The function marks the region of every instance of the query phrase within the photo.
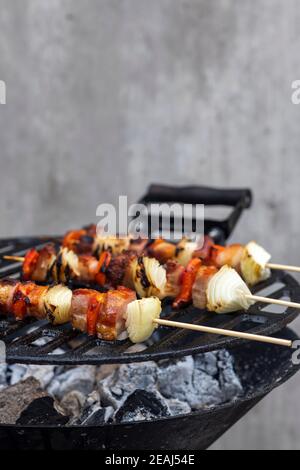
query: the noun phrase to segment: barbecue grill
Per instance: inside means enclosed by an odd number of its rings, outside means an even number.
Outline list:
[[[284,382],[299,369],[290,362],[290,351],[273,346],[251,345],[239,339],[160,327],[140,352],[133,348],[129,340],[107,342],[87,336],[72,329],[70,325],[55,327],[46,322],[29,319],[22,322],[16,322],[12,318],[0,317],[0,339],[6,343],[7,363],[67,365],[91,364],[95,365],[136,362],[172,358],[230,347],[242,374],[242,364],[250,362],[253,355],[260,357],[262,363],[245,378],[245,396],[234,403],[192,413],[188,415],[145,422],[125,424],[110,424],[97,427],[71,427],[65,428],[0,426],[0,447],[12,447],[61,448],[157,449],[205,449],[272,389]],[[205,220],[205,233],[211,236],[219,243],[224,243],[232,232],[243,211],[251,206],[252,198],[250,190],[218,190],[200,187],[175,188],[153,184],[140,202],[148,204],[154,202],[174,202],[233,207],[226,220]],[[279,309],[274,306],[257,303],[246,313],[242,312],[234,315],[217,315],[191,307],[174,312],[169,303],[165,301],[162,318],[263,335],[274,335],[296,318],[298,311],[292,308]],[[300,286],[294,278],[283,272],[276,272],[265,282],[257,287],[253,292],[271,296],[277,299],[286,298],[300,303]],[[8,239],[0,241],[0,254],[22,256],[29,248],[42,246],[50,241],[59,242],[61,238],[46,236]],[[0,265],[0,277],[20,278],[20,263],[11,263],[1,260]],[[264,381],[257,380],[262,374],[260,367],[266,372]],[[285,330],[286,336],[295,338],[290,331]]]
[[[275,388],[281,385],[298,372],[300,366],[293,365],[291,361],[291,354],[289,350],[281,347],[255,343],[243,345],[231,350],[235,360],[235,368],[242,381],[245,392],[242,397],[233,402],[198,411],[186,415],[158,419],[149,421],[119,424],[108,424],[97,426],[24,426],[4,425],[0,426],[0,449],[69,450],[97,450],[101,449],[110,450],[201,450],[206,449],[270,392]],[[288,329],[280,332],[280,337],[292,340],[296,339],[295,333]]]

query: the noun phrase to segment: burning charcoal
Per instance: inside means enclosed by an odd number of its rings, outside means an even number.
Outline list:
[[[158,390],[166,397],[170,399],[174,398],[186,403],[193,409],[198,409],[205,406],[210,406],[222,403],[237,396],[240,390],[239,382],[234,373],[231,356],[223,351],[196,355],[194,359],[190,356],[174,361],[165,361],[161,362],[158,374]]]
[[[55,408],[55,404],[53,398],[49,397],[41,397],[43,398],[38,398],[31,402],[27,408],[23,410],[16,424],[21,425],[65,425],[69,420],[69,418],[59,413]]]
[[[0,367],[0,387],[6,387],[7,385],[7,365],[5,364],[1,364]]]
[[[77,425],[98,425],[106,423],[112,416],[115,410],[112,407],[104,408],[101,407],[100,398],[99,392],[93,391],[88,397],[85,403],[80,416],[76,419],[72,421],[72,424]]]
[[[224,401],[229,401],[237,397],[243,392],[243,388],[239,379],[234,370],[233,359],[229,352],[225,350],[218,351],[218,358],[219,380],[222,391],[224,395]]]
[[[54,366],[44,365],[28,365],[27,368],[25,375],[23,376],[23,380],[29,377],[33,377],[37,379],[41,384],[43,388],[47,388],[54,376],[54,371],[55,367]]]
[[[176,416],[184,414],[187,414],[191,412],[191,408],[188,403],[181,401],[177,399],[170,399],[166,401],[170,410],[170,412],[172,416]]]
[[[97,368],[96,375],[96,381],[99,382],[106,378],[107,377],[113,374],[115,370],[119,368],[119,365],[113,364],[106,364]]]
[[[84,406],[86,399],[84,395],[80,392],[75,390],[70,392],[65,395],[60,403],[60,405],[64,411],[66,415],[67,415],[73,418],[78,418],[80,415]]]
[[[193,377],[194,390],[194,394],[189,397],[189,403],[193,409],[198,409],[207,406],[217,405],[225,401],[218,379],[217,357],[216,353],[207,353],[195,356],[194,360],[195,366]]]
[[[114,410],[112,407],[100,408],[92,407],[89,414],[84,416],[81,420],[79,424],[83,425],[96,426],[107,423],[111,418],[113,416]]]
[[[98,392],[97,391],[93,391],[87,398],[84,405],[81,415],[80,420],[80,422],[84,421],[93,413],[101,408],[100,396]]]
[[[129,396],[121,407],[117,412],[115,416],[116,422],[122,422],[146,420],[151,420],[163,417],[170,416],[170,411],[166,402],[160,394],[156,392],[152,392],[137,389]]]
[[[150,361],[143,363],[135,363],[122,365],[112,374],[103,380],[99,382],[99,389],[102,401],[106,404],[113,406],[116,410],[121,406],[129,395],[137,389],[152,390],[156,390],[157,369],[158,370],[156,363]]]
[[[54,369],[55,377],[62,374],[71,368],[70,366],[66,366],[58,365],[60,366],[55,366]]]
[[[158,389],[162,395],[168,398],[175,398],[181,401],[190,403],[191,399],[195,392],[193,383],[194,361],[190,355],[182,359],[170,361],[163,361],[160,363],[160,367],[158,371],[158,383],[157,381]]]
[[[20,382],[24,377],[26,373],[28,366],[20,364],[13,364],[15,365],[8,366],[8,373],[9,381],[10,385],[14,385]]]
[[[211,353],[199,354],[194,356],[194,359],[195,369],[199,370],[212,377],[217,376],[218,372],[218,367],[217,363],[218,359],[218,352],[209,352]]]
[[[93,366],[79,366],[81,367],[72,368],[61,374],[56,376],[47,388],[49,393],[59,399],[62,399],[64,395],[72,391],[80,391],[83,395],[87,395],[92,392],[95,382],[95,376],[96,368]]]
[[[29,378],[24,381],[12,386],[7,387],[6,389],[0,392],[0,423],[11,424],[15,424],[23,410],[27,408],[30,403],[35,399],[47,396],[46,392],[41,389],[41,385],[35,378]]]
[[[233,360],[230,354],[224,350],[212,353],[208,353],[195,356],[195,361],[194,382],[198,399],[193,401],[191,404],[192,408],[199,408],[203,406],[210,406],[219,404],[235,398],[242,390],[241,385],[234,371],[233,364]]]
[[[79,425],[100,425],[105,423],[106,422],[105,417],[106,409],[104,408],[96,408],[90,410],[90,414],[88,416],[84,416],[82,420],[81,419]]]

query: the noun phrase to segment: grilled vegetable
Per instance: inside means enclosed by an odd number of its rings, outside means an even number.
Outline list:
[[[194,257],[188,264],[182,276],[181,289],[179,294],[176,298],[173,304],[174,308],[179,308],[190,302],[192,299],[192,291],[193,287],[196,277],[198,271],[202,263],[200,259]]]
[[[57,282],[67,283],[70,278],[73,279],[79,276],[79,259],[77,255],[72,251],[64,247],[59,250],[57,257],[53,261],[52,265],[50,268],[53,280]]]
[[[107,279],[107,275],[106,274],[111,261],[112,257],[111,253],[109,251],[105,251],[100,255],[99,264],[97,268],[98,272],[95,277],[96,283],[102,286],[106,285],[105,284]]]
[[[70,313],[72,298],[72,291],[63,285],[59,285],[49,289],[45,296],[44,303],[46,311],[47,316],[50,322],[56,325],[67,323],[70,319]]]
[[[132,262],[132,272],[134,288],[140,297],[149,297],[155,295],[159,295],[164,291],[166,284],[167,279],[166,276],[166,270],[159,263],[156,259],[147,257],[139,257]]]
[[[220,313],[228,313],[238,311],[243,309],[248,310],[253,303],[253,301],[247,299],[245,295],[251,295],[251,292],[243,280],[233,268],[226,266],[224,266],[213,276],[208,285],[207,290],[207,307],[209,311]]]
[[[39,253],[36,249],[32,249],[27,252],[27,253],[24,260],[22,270],[23,268],[23,276],[24,280],[31,280],[33,271],[35,270],[39,257]]]
[[[161,303],[158,298],[152,297],[134,301],[129,304],[127,308],[126,316],[126,326],[127,330],[130,340],[134,343],[138,343],[146,341],[150,337],[157,326],[153,321],[154,320],[159,318],[161,313]]]
[[[269,278],[271,274],[270,269],[266,268],[267,263],[271,260],[271,255],[265,250],[255,242],[251,242],[245,247],[241,263],[241,272],[244,279],[248,285],[252,286],[260,282]]]

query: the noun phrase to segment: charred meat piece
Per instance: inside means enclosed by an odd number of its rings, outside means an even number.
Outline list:
[[[194,257],[198,257],[199,258],[205,263],[209,260],[211,255],[211,251],[214,245],[214,241],[213,240],[210,236],[206,235],[205,234],[204,239],[202,246],[197,249],[194,253]]]
[[[244,252],[244,246],[238,244],[234,244],[225,247],[217,245],[214,245],[211,251],[210,257],[209,264],[215,265],[216,267],[220,268],[226,265],[230,266],[240,272],[240,266],[241,262]]]
[[[99,312],[103,305],[106,294],[100,293],[96,291],[89,289],[78,289],[73,292],[70,317],[73,327],[81,331],[86,332],[90,335],[94,335],[96,332],[96,327],[98,319]]]
[[[169,260],[174,258],[176,254],[176,245],[173,244],[165,241],[161,239],[157,239],[149,246],[147,251],[149,256],[156,258],[161,264],[165,263]]]
[[[106,272],[108,282],[111,286],[126,285],[129,287],[129,279],[131,278],[130,267],[131,262],[136,258],[136,254],[132,251],[127,251],[113,258],[112,259]]]
[[[96,225],[92,224],[92,225],[86,227],[80,230],[76,230],[67,232],[63,240],[62,246],[71,250],[78,254],[91,254],[93,250],[93,246],[96,233]]]
[[[46,281],[50,279],[52,275],[51,269],[56,260],[57,255],[55,247],[53,244],[48,244],[39,251],[31,250],[26,254],[24,263],[23,264],[23,280],[40,281]]]
[[[100,310],[97,323],[97,336],[102,339],[107,340],[115,340],[121,332],[125,330],[125,316],[128,304],[136,299],[136,295],[133,291],[122,286],[121,286],[116,290],[107,292],[102,310]]]
[[[162,296],[167,297],[175,298],[179,295],[181,288],[183,273],[185,272],[185,268],[176,261],[169,260],[165,265],[167,276],[167,281],[165,289]]]
[[[196,277],[198,271],[201,265],[201,260],[197,258],[193,258],[189,263],[186,268],[182,276],[181,289],[179,294],[173,303],[174,308],[179,308],[186,305],[192,301],[192,290]]]
[[[3,313],[8,314],[11,310],[14,294],[17,287],[19,283],[20,282],[16,280],[12,280],[8,279],[9,280],[2,280],[0,283],[0,311]]]

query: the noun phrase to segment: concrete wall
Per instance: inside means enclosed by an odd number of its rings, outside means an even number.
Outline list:
[[[152,181],[181,184],[198,183],[221,186],[248,186],[253,188],[256,198],[253,210],[246,215],[234,238],[243,241],[256,238],[269,247],[277,261],[300,263],[300,213],[299,209],[300,153],[299,125],[300,107],[291,104],[291,82],[300,77],[300,6],[297,0],[59,0],[0,0],[0,78],[7,83],[7,105],[0,105],[0,236],[59,232],[94,220],[97,205],[101,202],[116,202],[118,194],[127,194],[134,202]],[[219,442],[218,448],[299,448],[299,411],[296,406],[300,381],[298,377],[266,400]]]

